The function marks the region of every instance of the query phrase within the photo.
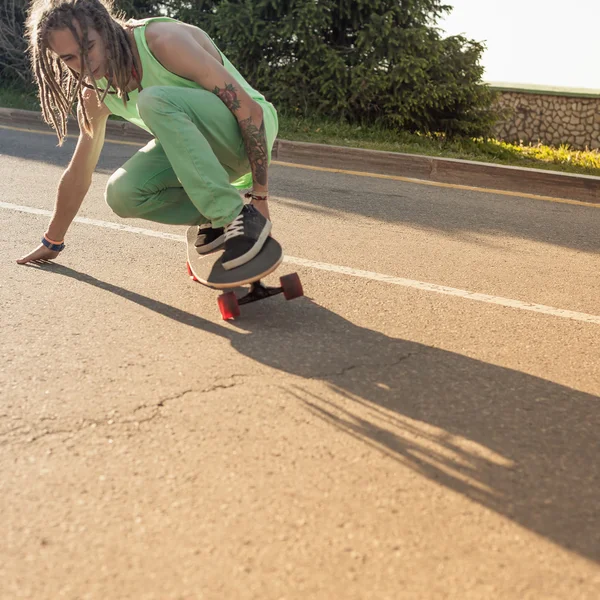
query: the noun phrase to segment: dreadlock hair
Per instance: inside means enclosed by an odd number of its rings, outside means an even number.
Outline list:
[[[83,88],[93,87],[100,103],[112,87],[123,102],[127,102],[127,87],[133,72],[139,73],[140,69],[130,44],[122,17],[114,12],[112,0],[33,0],[27,19],[26,30],[32,67],[38,87],[43,120],[55,129],[61,146],[66,136],[68,116],[72,111],[74,100],[78,98],[83,120],[83,130],[91,136],[91,127],[83,99]],[[60,58],[51,51],[48,40],[51,32],[69,28],[79,46],[81,73],[77,73],[63,64]],[[108,86],[106,90],[100,90],[90,70],[88,59],[88,32],[90,28],[95,29],[103,39],[106,49]],[[91,75],[92,86],[85,83],[83,78]],[[81,32],[80,36],[73,22],[78,22]]]

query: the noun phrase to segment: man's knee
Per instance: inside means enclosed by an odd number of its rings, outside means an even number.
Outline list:
[[[114,213],[123,218],[132,218],[136,216],[135,190],[131,185],[126,171],[119,169],[109,178],[105,192],[105,198],[108,205]]]
[[[153,86],[142,90],[139,94],[137,102],[138,111],[143,120],[146,122],[151,119],[155,115],[161,114],[161,110],[165,104],[162,86]]]

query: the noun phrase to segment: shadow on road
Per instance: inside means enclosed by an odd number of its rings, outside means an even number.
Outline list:
[[[102,281],[62,265],[51,264],[39,268],[70,277],[116,295],[183,324],[227,338],[235,350],[259,363],[306,380],[284,386],[290,398],[302,403],[314,415],[434,481],[591,560],[600,561],[600,437],[600,398],[510,369],[488,364],[459,354],[400,339],[360,327],[306,298],[286,305],[266,302],[246,311],[236,331],[148,297]],[[326,383],[334,393],[322,398],[314,390],[314,380]]]
[[[540,242],[592,253],[600,252],[600,238],[597,234],[600,223],[600,211],[593,207],[568,205],[467,191],[435,187],[335,173],[320,173],[275,165],[270,172],[272,195],[293,198],[295,208],[302,207],[308,211],[332,210],[377,220],[386,225],[397,223],[459,239],[466,236],[471,242],[478,236],[506,236]],[[0,129],[0,153],[62,167],[68,166],[76,141],[70,137],[60,149],[54,137],[33,131],[27,133]],[[111,174],[138,150],[137,146],[107,143],[101,155],[96,173]],[[33,173],[28,176],[47,180],[47,173]],[[54,193],[55,185],[48,183]]]
[[[600,239],[596,233],[600,225],[600,210],[595,206],[580,206],[498,195],[474,191],[459,190],[340,174],[328,174],[326,186],[323,177],[307,177],[307,170],[280,167],[275,170],[276,179],[273,194],[294,199],[293,206],[311,212],[333,211],[379,221],[384,225],[401,224],[415,229],[444,235],[451,239],[466,239],[473,243],[484,243],[477,236],[497,236],[528,240],[593,253],[600,253]]]
[[[50,128],[44,133],[34,130],[25,132],[8,129],[3,129],[0,125],[0,154],[42,163],[63,168],[67,167],[73,154],[78,137],[72,135],[65,139],[63,146],[59,147],[57,139]],[[107,141],[105,145],[95,173],[111,174],[132,156],[139,148],[143,147],[143,143],[136,145],[126,145]],[[58,185],[58,177],[54,185]],[[49,131],[53,135],[48,135]]]

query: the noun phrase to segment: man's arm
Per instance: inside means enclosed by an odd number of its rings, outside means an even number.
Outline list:
[[[106,124],[110,111],[103,105],[98,105],[95,91],[87,89],[84,93],[84,100],[93,135],[88,135],[83,129],[83,118],[81,106],[78,106],[78,118],[80,129],[80,135],[72,158],[59,183],[54,213],[48,229],[47,236],[58,241],[63,239],[72,221],[76,215],[88,191],[92,181],[92,176],[97,164],[104,143]]]
[[[268,160],[267,143],[261,106],[252,99],[222,65],[202,47],[198,40],[194,37],[190,28],[178,23],[157,23],[152,25],[153,29],[147,32],[147,41],[152,52],[165,68],[182,77],[194,81],[204,88],[216,94],[236,117],[241,131],[251,168],[254,184],[254,194],[261,195],[268,195]]]
[[[45,235],[47,239],[59,242],[63,240],[69,227],[76,215],[89,189],[94,171],[103,145],[107,118],[110,112],[104,105],[99,105],[94,91],[87,89],[84,93],[84,99],[92,130],[91,136],[83,131],[81,106],[78,106],[78,118],[80,125],[80,133],[77,145],[72,158],[59,183],[53,215]],[[53,251],[40,244],[35,250],[17,261],[20,264],[43,259],[52,259],[58,257],[58,252]]]

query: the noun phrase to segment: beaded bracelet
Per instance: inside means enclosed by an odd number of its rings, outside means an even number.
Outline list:
[[[65,248],[64,240],[60,242],[50,240],[45,234],[41,241],[44,246],[53,251],[60,252]]]
[[[247,192],[244,196],[245,198],[249,198],[253,200],[254,201],[265,201],[269,200],[267,195],[262,196],[249,192]]]

